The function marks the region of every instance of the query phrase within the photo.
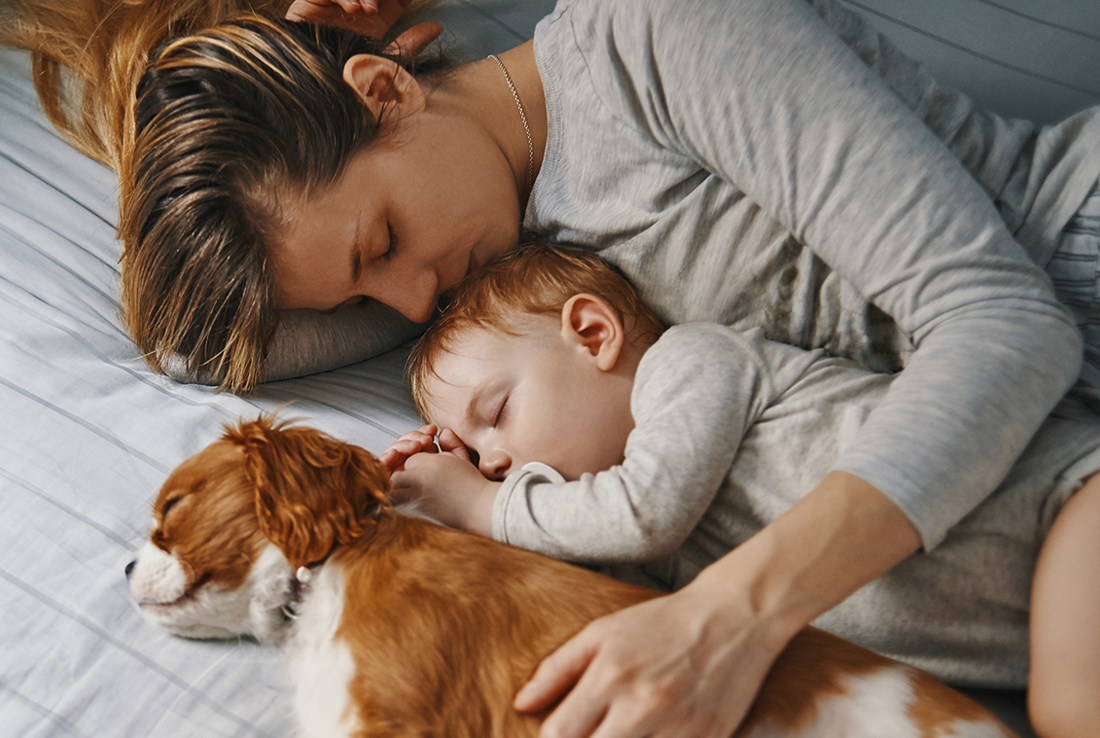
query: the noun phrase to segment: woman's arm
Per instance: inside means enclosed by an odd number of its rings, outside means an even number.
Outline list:
[[[801,627],[920,548],[920,536],[897,506],[870,485],[842,472],[834,472],[806,497],[755,536],[703,571],[693,582],[675,594],[597,620],[542,663],[529,684],[517,696],[515,706],[524,712],[544,709],[569,692],[545,722],[540,735],[554,738],[672,736],[728,738],[740,723],[773,661]]]
[[[263,365],[260,382],[269,382],[317,373],[360,362],[391,350],[423,333],[425,326],[413,323],[391,308],[373,301],[343,306],[329,313],[306,309],[283,311]],[[220,380],[210,374],[190,372],[181,356],[161,357],[166,374],[179,382],[217,385]]]
[[[893,317],[918,349],[836,467],[861,478],[888,496],[913,521],[928,548],[997,486],[1047,414],[1079,374],[1081,341],[1066,309],[1057,302],[1045,276],[1010,235],[985,192],[941,142],[823,22],[805,0],[696,0],[677,4],[645,2],[631,14],[606,7],[614,38],[645,39],[645,43],[622,43],[619,80],[635,85],[615,92],[608,77],[596,81],[609,105],[629,105],[656,144],[681,153],[734,185],[784,225],[872,303]],[[719,69],[721,84],[707,83],[705,95],[698,80],[714,80]]]
[[[944,532],[993,490],[1080,369],[1080,341],[1065,309],[1054,298],[1045,277],[1008,233],[986,194],[938,140],[801,0],[701,0],[672,4],[637,1],[630,6],[605,5],[619,65],[600,90],[611,108],[622,102],[658,142],[730,181],[775,218],[912,336],[918,350],[833,472],[787,513],[719,561],[677,594],[598,621],[545,662],[515,703],[522,710],[542,708],[575,685],[543,726],[544,737],[729,736],[742,719],[773,660],[799,628],[921,547],[936,545]]]

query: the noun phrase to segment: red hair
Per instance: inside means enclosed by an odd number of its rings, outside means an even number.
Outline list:
[[[464,331],[480,328],[518,336],[518,318],[533,315],[558,316],[568,300],[575,295],[585,293],[602,298],[615,310],[628,333],[638,340],[654,340],[664,329],[662,323],[643,302],[635,289],[622,274],[594,254],[573,248],[551,245],[544,242],[530,242],[521,245],[466,278],[447,295],[440,315],[417,342],[408,361],[408,375],[414,402],[422,417],[427,418],[428,382],[434,374],[434,364],[440,354],[449,350]]]

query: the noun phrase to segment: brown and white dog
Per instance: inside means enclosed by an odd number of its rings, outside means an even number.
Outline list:
[[[520,715],[511,706],[515,694],[543,658],[594,618],[659,595],[540,555],[395,512],[389,501],[387,471],[365,450],[335,440],[315,430],[262,419],[228,428],[223,438],[181,464],[167,479],[154,504],[155,529],[127,571],[132,595],[150,623],[176,634],[198,638],[252,637],[285,644],[294,666],[296,711],[304,736],[435,736],[451,738],[517,738],[536,735],[543,715]],[[1014,735],[987,711],[930,676],[809,627],[792,642],[771,671],[738,737],[932,738],[1005,738]]]

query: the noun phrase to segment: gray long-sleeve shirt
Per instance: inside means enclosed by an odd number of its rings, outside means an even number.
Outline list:
[[[642,357],[630,402],[636,424],[621,465],[568,483],[552,484],[536,471],[510,474],[494,502],[493,537],[566,560],[644,565],[610,567],[612,575],[674,590],[790,508],[825,475],[839,455],[859,437],[861,427],[887,393],[892,377],[866,371],[853,362],[764,340],[760,329],[744,332],[702,322],[673,327]],[[814,624],[958,682],[1019,687],[1026,685],[1029,599],[1034,562],[1047,529],[1078,481],[1100,467],[1100,426],[1052,418],[1045,423],[1000,488],[954,527],[933,551],[915,554],[817,620]]]
[[[850,14],[825,0],[684,0],[565,0],[535,29],[534,52],[546,95],[549,128],[544,158],[524,219],[529,229],[594,250],[621,269],[669,323],[702,320],[743,327],[761,326],[775,340],[855,358],[876,369],[906,368],[834,466],[862,478],[887,494],[916,525],[927,548],[992,491],[1080,369],[1080,342],[1068,314],[1055,300],[1045,276],[1005,226],[1005,216],[1027,221],[1052,171],[1082,182],[1079,201],[1100,170],[1100,153],[1079,142],[1098,130],[1095,115],[1068,129],[1035,134],[1030,125],[978,114],[964,97],[943,90]],[[1038,259],[1061,224],[1044,221],[1030,247]]]

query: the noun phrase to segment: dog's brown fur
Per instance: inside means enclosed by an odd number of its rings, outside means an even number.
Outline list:
[[[287,427],[265,418],[227,430],[225,437],[180,466],[166,482],[156,502],[157,525],[151,541],[186,562],[191,587],[244,585],[248,564],[270,540],[280,549],[291,566],[338,566],[344,579],[344,604],[335,638],[345,642],[354,656],[356,673],[348,688],[362,736],[534,737],[544,715],[521,715],[511,707],[514,696],[542,659],[595,618],[662,595],[530,552],[397,513],[388,502],[388,474],[369,453],[304,427]],[[798,635],[776,663],[738,736],[766,723],[779,735],[814,722],[822,698],[845,693],[845,678],[896,668],[912,675],[915,697],[908,714],[924,736],[935,736],[956,720],[996,721],[986,711],[928,676],[810,627]]]

